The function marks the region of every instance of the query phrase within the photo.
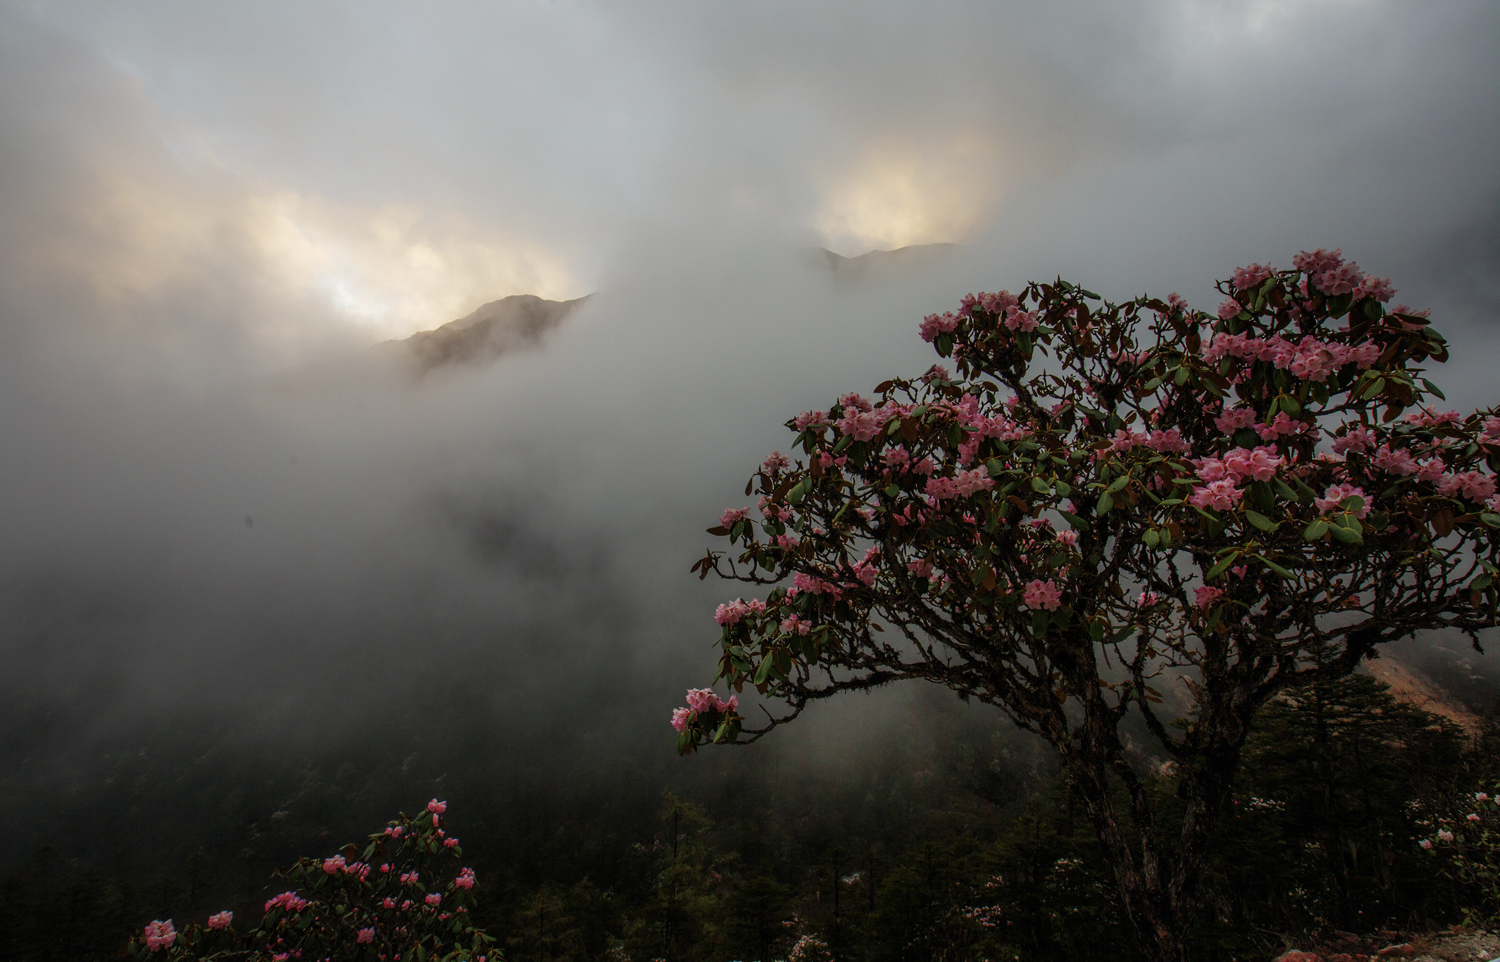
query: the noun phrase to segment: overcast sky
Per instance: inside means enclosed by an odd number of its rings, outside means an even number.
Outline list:
[[[762,0],[435,2],[2,2],[0,19],[0,640],[12,661],[5,684],[29,699],[60,698],[103,727],[126,706],[171,707],[209,692],[299,701],[311,691],[401,676],[413,644],[447,670],[535,663],[526,698],[563,699],[570,675],[708,680],[714,589],[686,576],[711,524],[796,411],[931,363],[915,324],[965,294],[1063,274],[1115,298],[1176,290],[1211,308],[1211,281],[1254,259],[1285,266],[1299,249],[1337,246],[1427,308],[1460,349],[1440,381],[1458,406],[1487,406],[1499,397],[1500,162],[1500,7],[1488,0],[1063,0],[1047,3]],[[338,361],[515,292],[566,298],[604,291],[538,351],[416,386],[349,375]],[[847,286],[809,268],[798,252],[821,245],[845,255],[937,241],[962,245],[930,266]]]

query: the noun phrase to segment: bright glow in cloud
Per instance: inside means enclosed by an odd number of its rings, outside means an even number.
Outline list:
[[[1002,195],[1008,170],[997,144],[972,134],[960,134],[943,143],[883,144],[868,151],[849,168],[824,175],[820,200],[811,223],[829,248],[847,256],[873,249],[892,249],[914,244],[964,241],[985,224]]]

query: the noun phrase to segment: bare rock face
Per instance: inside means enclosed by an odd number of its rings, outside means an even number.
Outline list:
[[[403,340],[385,342],[382,348],[406,351],[422,372],[443,366],[485,364],[506,353],[535,346],[546,332],[560,323],[589,297],[565,301],[551,301],[532,295],[514,295],[485,304],[470,314],[429,331],[419,332]]]

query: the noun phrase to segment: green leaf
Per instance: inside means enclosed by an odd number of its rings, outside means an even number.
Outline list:
[[[1251,556],[1265,564],[1272,572],[1285,579],[1292,580],[1296,577],[1291,571],[1272,561],[1262,555],[1256,554]]]
[[[1362,544],[1362,537],[1358,531],[1335,524],[1329,526],[1329,530],[1336,539],[1342,542],[1352,544]]]
[[[1349,512],[1356,512],[1365,506],[1365,499],[1357,495],[1351,495],[1342,500],[1341,505]]]
[[[1150,548],[1156,548],[1160,542],[1160,534],[1155,528],[1147,529],[1142,536],[1143,543]]]
[[[1234,552],[1226,556],[1211,568],[1205,575],[1205,580],[1212,580],[1227,570],[1237,560],[1238,552]]]
[[[1500,514],[1485,512],[1480,514],[1480,520],[1486,525],[1492,528],[1500,528]]]
[[[1087,521],[1076,515],[1063,511],[1058,512],[1068,522],[1070,526],[1076,530],[1088,530],[1089,526]]]
[[[1273,485],[1277,494],[1284,498],[1291,500],[1298,500],[1298,493],[1279,478],[1273,478]]]
[[[757,686],[763,684],[770,675],[774,666],[773,660],[768,657],[763,659],[760,665],[757,669],[752,679],[752,683]]]
[[[1162,384],[1162,379],[1158,377],[1150,380],[1143,386],[1143,390],[1148,393],[1156,391]]]
[[[1251,510],[1245,510],[1245,517],[1257,528],[1268,533],[1276,531],[1279,525],[1258,512]]]
[[[1041,478],[1037,477],[1032,477],[1030,483],[1033,491],[1039,494],[1049,494],[1051,489],[1047,482]]]
[[[1304,537],[1306,540],[1313,541],[1321,539],[1328,531],[1330,526],[1326,520],[1321,518],[1312,522],[1304,531]]]
[[[1032,633],[1033,637],[1038,638],[1042,637],[1045,633],[1048,623],[1048,613],[1043,610],[1039,610],[1033,613],[1032,622]]]
[[[1294,396],[1286,395],[1280,399],[1281,403],[1279,407],[1293,417],[1300,415],[1302,409],[1300,404]]]
[[[1005,469],[1002,463],[997,459],[991,458],[986,463],[987,469],[991,477],[997,477],[1004,473]]]
[[[1135,633],[1137,627],[1133,625],[1126,625],[1117,631],[1110,639],[1108,643],[1111,645],[1117,645],[1122,643]]]
[[[1107,514],[1114,506],[1114,499],[1112,495],[1106,492],[1105,494],[1101,495],[1096,504],[1096,514],[1101,515]]]
[[[1058,480],[1053,485],[1054,489],[1059,496],[1068,497],[1072,494],[1072,487],[1064,481]]]
[[[1106,489],[1106,493],[1113,494],[1119,491],[1128,485],[1131,480],[1130,474],[1125,474],[1111,482]]]
[[[832,449],[832,453],[837,454],[841,452],[851,444],[853,440],[853,435],[846,435],[837,441]]]

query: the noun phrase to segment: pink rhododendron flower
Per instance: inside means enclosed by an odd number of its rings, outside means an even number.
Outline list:
[[[1023,311],[1016,307],[1009,310],[1005,313],[1004,326],[1008,329],[1014,331],[1030,332],[1036,330],[1039,324],[1037,313]]]
[[[1432,841],[1424,838],[1419,841],[1419,846],[1425,850],[1430,850],[1434,847]]]
[[[146,924],[144,931],[146,945],[151,952],[158,952],[164,947],[170,947],[175,943],[176,935],[171,919],[164,921],[159,920]]]
[[[1450,842],[1454,840],[1454,834],[1450,831],[1446,829],[1440,829],[1437,833],[1438,839],[1444,842]]]
[[[1492,416],[1483,420],[1481,438],[1486,441],[1493,442],[1500,438],[1500,417]]]
[[[891,448],[887,448],[882,455],[882,460],[887,467],[894,469],[898,469],[910,461],[910,456],[904,446],[898,446]]]
[[[1242,493],[1231,478],[1224,478],[1194,489],[1188,503],[1200,508],[1214,508],[1220,510],[1229,510],[1239,503]]]
[[[763,468],[768,472],[774,474],[790,467],[791,463],[790,459],[785,455],[778,451],[773,451],[773,453],[767,457],[763,463]]]
[[[373,927],[366,927],[358,930],[356,937],[356,944],[365,944],[373,942],[375,931]]]
[[[1479,471],[1446,474],[1437,485],[1439,493],[1449,497],[1461,495],[1468,500],[1483,501],[1496,493],[1496,482],[1494,477]]]
[[[1159,602],[1160,598],[1159,594],[1153,591],[1142,591],[1138,597],[1137,602],[1137,606],[1141,608],[1147,608],[1153,606]]]
[[[673,710],[671,718],[671,726],[679,732],[684,731],[691,719],[692,715],[692,711],[684,706]]]
[[[410,899],[406,899],[401,902],[399,907],[401,911],[405,911],[409,909],[413,903]]]
[[[1057,533],[1057,540],[1065,545],[1072,546],[1076,545],[1078,538],[1077,532],[1072,530],[1068,530]]]
[[[1342,436],[1333,438],[1332,446],[1335,453],[1344,454],[1350,452],[1363,453],[1374,447],[1374,436],[1364,425],[1358,425]]]
[[[1363,489],[1347,483],[1330,485],[1326,490],[1324,497],[1315,499],[1315,506],[1319,509],[1320,515],[1341,507],[1344,500],[1351,497],[1358,497],[1364,500],[1364,504],[1353,512],[1354,516],[1362,519],[1367,516],[1370,510],[1369,500]]]
[[[1284,459],[1278,455],[1272,447],[1261,446],[1251,450],[1237,447],[1226,453],[1221,460],[1225,473],[1238,483],[1248,479],[1259,481],[1268,481],[1273,478],[1277,469],[1284,463]]]
[[[1195,605],[1200,608],[1207,608],[1217,603],[1224,593],[1222,589],[1212,586],[1202,586],[1195,589]]]
[[[796,430],[800,432],[812,426],[823,426],[829,423],[826,413],[819,411],[807,411],[797,416],[793,421]]]
[[[226,910],[210,916],[207,921],[209,928],[218,930],[227,928],[231,925],[233,917],[233,912]]]
[[[1419,411],[1402,417],[1403,421],[1422,427],[1438,427],[1448,424],[1460,424],[1464,418],[1457,411],[1439,412],[1432,406],[1426,406]]]
[[[1144,443],[1148,447],[1160,453],[1170,453],[1185,454],[1191,452],[1191,445],[1181,435],[1177,428],[1171,428],[1164,431],[1160,430],[1154,430],[1149,433]]]
[[[430,906],[435,906],[441,903],[442,897],[441,893],[428,893],[424,899],[425,903]]]
[[[390,897],[387,897],[382,900],[382,907],[388,909],[394,908],[396,904],[394,899]]]
[[[434,798],[427,805],[427,810],[435,814],[442,814],[446,811],[447,805],[446,801],[440,801]]]
[[[1256,421],[1256,415],[1253,409],[1247,408],[1225,409],[1215,420],[1216,427],[1225,434],[1231,434],[1240,429],[1252,426]]]
[[[1217,315],[1220,320],[1228,321],[1236,317],[1243,309],[1239,302],[1233,298],[1226,298],[1219,306],[1217,310]]]
[[[1024,589],[1023,598],[1024,603],[1030,608],[1044,610],[1055,610],[1061,605],[1061,590],[1052,579],[1042,580],[1038,579],[1028,583]]]
[[[400,876],[400,880],[403,885],[414,884],[417,882],[419,877],[417,871],[411,871]]]
[[[1293,435],[1308,431],[1312,427],[1308,423],[1292,419],[1285,411],[1279,412],[1270,425],[1259,424],[1254,427],[1263,441],[1270,441],[1280,436]]]
[[[340,855],[325,859],[322,865],[323,871],[331,876],[345,867],[345,861],[344,857]]]
[[[470,868],[465,867],[461,871],[459,875],[454,881],[455,886],[465,889],[472,889],[475,884],[475,876],[474,871]]]
[[[914,575],[919,578],[931,578],[933,571],[933,566],[930,561],[924,560],[916,560],[908,563],[907,568]]]
[[[1248,266],[1236,269],[1233,274],[1233,285],[1236,290],[1243,291],[1258,285],[1271,276],[1271,267],[1260,264],[1252,264]]]
[[[455,838],[446,838],[443,844],[447,848],[455,848],[458,844],[458,840]]]
[[[847,409],[837,424],[838,431],[859,441],[870,441],[882,430],[886,419],[882,418],[879,412]]]
[[[1433,457],[1421,464],[1416,474],[1416,480],[1437,483],[1446,472],[1446,465],[1440,457]]]
[[[958,325],[960,318],[951,312],[941,315],[935,314],[929,315],[923,320],[919,328],[920,335],[924,341],[933,342],[939,334],[952,332]]]
[[[267,901],[264,906],[264,911],[268,912],[275,908],[280,907],[289,912],[299,912],[307,906],[306,900],[302,899],[293,891],[287,891]]]
[[[1407,451],[1399,449],[1393,450],[1387,445],[1383,445],[1375,451],[1372,461],[1376,468],[1391,473],[1406,476],[1414,474],[1418,469],[1417,461]]]
[[[394,826],[388,827],[384,833],[394,838],[400,838],[404,831],[404,826]]]
[[[1466,820],[1472,822],[1477,822],[1481,820],[1480,816],[1476,813],[1471,813],[1466,816]]]
[[[720,524],[724,527],[728,528],[743,520],[747,519],[748,515],[748,508],[727,509],[720,517]]]

